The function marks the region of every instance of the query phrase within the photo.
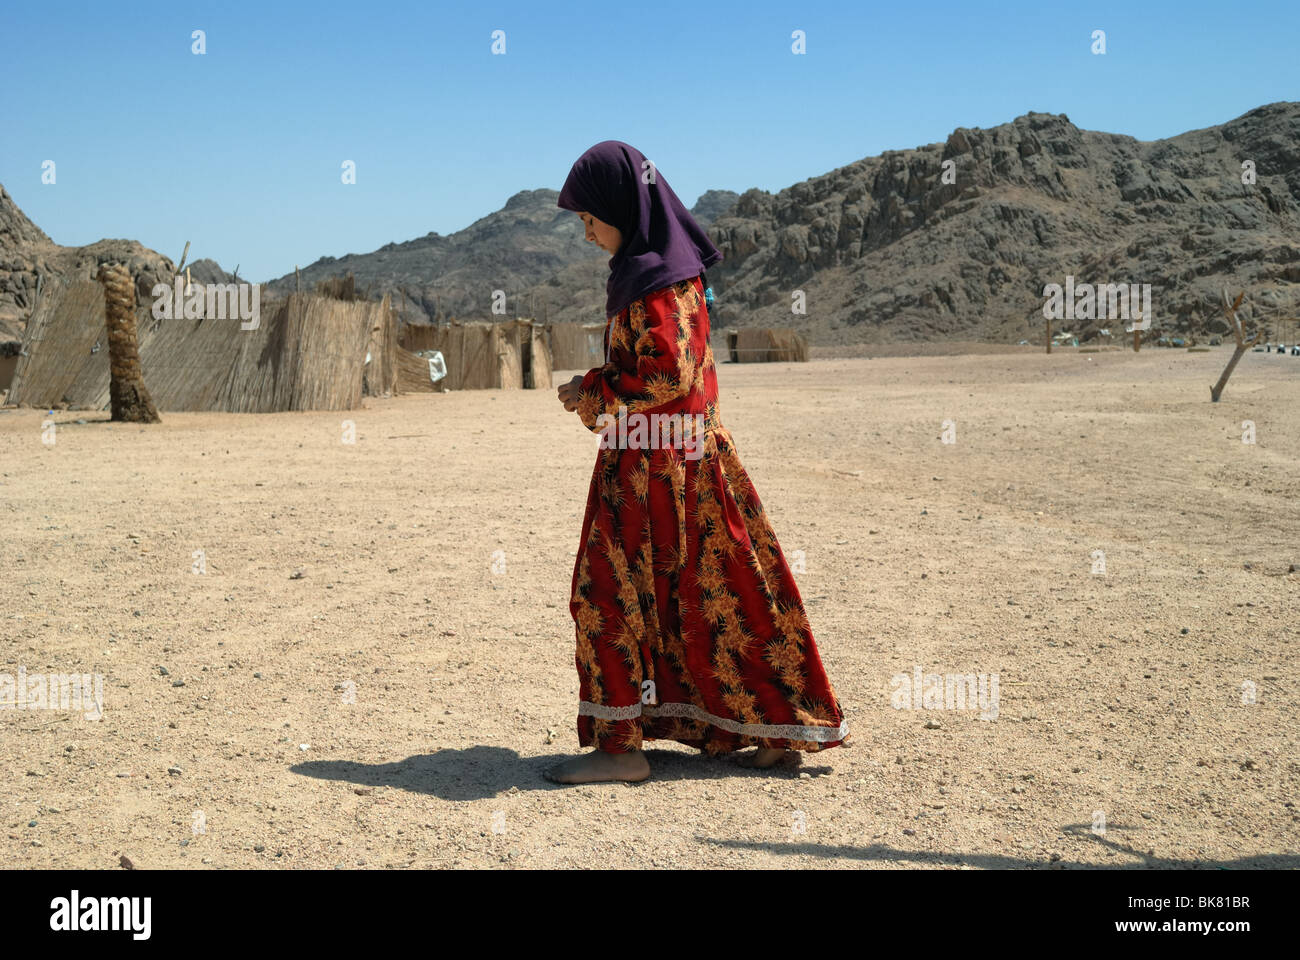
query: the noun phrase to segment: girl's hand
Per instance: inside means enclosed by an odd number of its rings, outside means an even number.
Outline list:
[[[583,375],[576,375],[568,382],[560,385],[557,390],[558,399],[562,402],[566,411],[573,412],[577,410],[580,387],[583,379]]]

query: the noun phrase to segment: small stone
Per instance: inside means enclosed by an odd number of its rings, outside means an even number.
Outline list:
[[[184,679],[179,679],[174,680],[172,684],[173,688],[177,688],[185,686]]]
[[[933,719],[929,719],[925,724],[925,729],[941,729],[941,723],[937,720]]]
[[[265,849],[264,845],[259,844],[254,846],[254,851],[258,853],[262,853]]]
[[[29,821],[28,826],[29,827],[35,827],[38,825],[38,821],[33,819]]]
[[[354,793],[358,795],[369,795],[373,793],[373,787],[354,787]]]
[[[914,836],[916,833],[915,829],[909,828],[903,828],[903,834],[909,836]]]
[[[168,774],[174,776],[179,776],[183,773],[182,769],[178,766],[172,766],[167,769]]]
[[[124,854],[120,856],[119,865],[124,868],[130,870],[136,869],[134,862],[127,856]]]
[[[299,568],[290,575],[289,579],[294,580],[302,579],[305,577],[305,573],[303,569]]]
[[[1186,635],[1190,632],[1188,627],[1182,627],[1180,631],[1181,635]]]
[[[160,665],[158,668],[160,676],[169,676],[169,671],[167,667]]]

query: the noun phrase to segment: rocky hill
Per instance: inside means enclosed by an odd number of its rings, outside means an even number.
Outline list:
[[[358,289],[374,299],[390,293],[404,321],[420,323],[453,317],[469,320],[492,320],[493,290],[505,292],[507,315],[580,317],[584,320],[602,320],[609,257],[585,241],[580,221],[572,212],[557,208],[558,190],[538,189],[518,192],[507,201],[505,207],[446,237],[433,232],[416,240],[389,244],[372,253],[323,258],[301,269],[299,278],[290,273],[268,284],[273,296],[291,292],[300,281],[305,290],[326,277],[352,272]],[[735,204],[739,195],[732,191],[711,190],[702,195],[692,212],[704,226]]]
[[[1080,130],[1063,115],[1031,113],[989,130],[958,128],[941,144],[883,153],[772,194],[752,189],[710,229],[726,258],[709,276],[720,296],[719,323],[797,326],[819,344],[942,339],[1009,339],[1042,335],[1043,286],[1073,276],[1080,283],[1151,283],[1153,326],[1169,330],[1218,329],[1220,286],[1295,299],[1292,284],[1300,283],[1300,103],[1279,103],[1259,108],[1227,123],[1157,141]],[[791,314],[791,291],[806,292],[807,315]],[[1243,161],[1253,161],[1257,183],[1242,184]],[[1100,324],[1078,323],[1077,333]]]
[[[171,260],[131,240],[107,239],[81,247],[64,247],[56,244],[24,215],[4,188],[0,184],[0,340],[19,339],[34,306],[38,289],[55,277],[94,278],[101,263],[113,261],[125,263],[136,279],[137,299],[151,298],[152,287],[159,282],[168,282],[175,267]]]
[[[707,191],[691,211],[710,232],[726,258],[709,275],[718,298],[713,325],[794,326],[820,345],[937,340],[1010,340],[1042,336],[1043,286],[1073,277],[1077,283],[1151,284],[1154,327],[1177,332],[1224,329],[1218,306],[1220,287],[1248,290],[1256,301],[1294,316],[1300,304],[1300,102],[1265,105],[1227,123],[1152,142],[1076,128],[1065,115],[1030,113],[992,129],[958,128],[944,142],[870,157],[779,191]],[[268,284],[271,297],[352,272],[358,289],[374,299],[390,292],[405,322],[491,318],[493,290],[505,291],[507,314],[586,322],[603,320],[608,257],[585,242],[578,218],[556,207],[557,190],[541,189],[518,192],[501,209],[446,237],[435,233],[363,254],[323,258]],[[143,293],[172,267],[170,260],[129,241],[108,241],[82,248],[59,248],[22,214],[0,187],[0,339],[22,328],[41,274],[92,273],[102,258],[131,259]],[[202,259],[193,265],[193,280],[231,279],[216,263]],[[1078,321],[1057,326],[1085,337],[1115,323]],[[807,313],[791,312],[793,292],[803,291]],[[1245,162],[1253,164],[1255,183],[1242,182]]]
[[[505,207],[446,237],[435,232],[413,240],[385,245],[372,253],[348,255],[340,258],[325,257],[300,269],[302,289],[314,289],[317,282],[329,276],[353,273],[358,291],[366,291],[373,299],[390,292],[406,322],[429,322],[437,318],[492,319],[493,290],[505,291],[508,314],[527,313],[526,301],[519,292],[573,264],[593,259],[577,216],[556,207],[557,190],[539,189],[519,192],[508,200]],[[268,284],[273,297],[293,292],[299,279],[290,273]]]

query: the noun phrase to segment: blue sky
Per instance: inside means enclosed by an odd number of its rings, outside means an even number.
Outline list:
[[[943,140],[955,126],[995,126],[1031,110],[1066,114],[1080,127],[1155,139],[1227,121],[1263,103],[1299,99],[1300,5],[1295,0],[1143,2],[816,2],[633,3],[257,2],[42,3],[9,4],[0,18],[0,85],[7,105],[0,133],[0,181],[30,218],[58,243],[77,246],[106,237],[131,237],[176,259],[188,238],[191,260],[209,256],[249,280],[267,280],[326,255],[366,252],[434,231],[449,234],[500,207],[517,190],[561,186],[572,161],[597,140],[626,139],[648,155],[689,207],[706,188],[778,190],[871,154]],[[1095,29],[1106,30],[1107,54],[1090,52]],[[492,55],[492,31],[505,30],[505,55]],[[205,30],[206,54],[192,54],[192,31]],[[42,163],[55,160],[57,183],[42,185]],[[806,32],[806,55],[790,51],[795,29]],[[341,183],[343,161],[356,163],[356,184]]]

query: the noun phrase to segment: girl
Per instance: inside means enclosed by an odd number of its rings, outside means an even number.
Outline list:
[[[847,738],[847,726],[819,657],[796,584],[729,433],[720,422],[703,271],[723,258],[654,166],[626,142],[603,141],[584,153],[572,167],[557,204],[582,218],[587,239],[611,254],[607,292],[606,363],[558,387],[559,400],[603,439],[591,482],[572,583],[570,609],[576,625],[580,699],[577,723],[580,745],[598,748],[554,767],[546,776],[560,783],[645,780],[651,771],[641,748],[645,739],[673,739],[715,755],[756,745],[746,765],[769,768],[790,753],[834,748]]]

